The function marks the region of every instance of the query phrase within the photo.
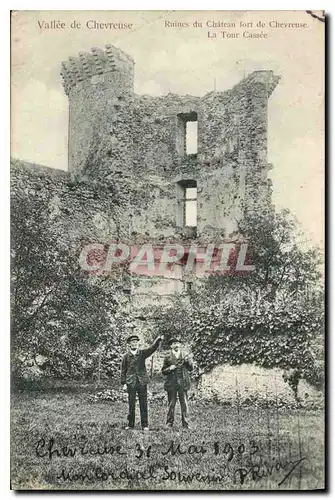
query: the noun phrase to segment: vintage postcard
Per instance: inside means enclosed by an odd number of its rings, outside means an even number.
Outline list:
[[[324,335],[324,59],[325,15],[323,11],[12,11],[11,22],[11,488],[15,490],[71,490],[196,491],[321,490],[325,488]]]

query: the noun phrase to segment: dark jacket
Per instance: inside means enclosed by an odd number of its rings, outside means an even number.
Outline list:
[[[134,355],[129,351],[124,355],[122,359],[121,370],[121,385],[126,384],[135,387],[137,378],[141,385],[145,385],[149,383],[150,380],[146,369],[145,360],[156,351],[159,345],[160,341],[160,337],[155,340],[155,341],[152,345],[146,348],[138,350],[138,352]]]
[[[162,372],[166,377],[164,388],[167,390],[174,387],[180,387],[187,391],[190,387],[190,378],[189,371],[193,371],[193,365],[192,361],[186,358],[182,354],[182,357],[178,359],[171,350],[165,358],[163,363]],[[176,369],[172,371],[168,368],[172,365],[176,365]]]

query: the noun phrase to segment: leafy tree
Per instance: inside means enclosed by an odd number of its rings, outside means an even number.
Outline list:
[[[304,377],[314,384],[320,386],[323,379],[323,297],[321,275],[321,261],[319,249],[303,247],[296,223],[287,210],[278,214],[248,215],[240,226],[240,233],[249,243],[256,269],[247,276],[242,276],[232,273],[227,276],[213,275],[203,280],[199,287],[188,293],[188,300],[182,301],[179,296],[157,322],[157,328],[166,330],[174,335],[178,334],[191,343],[198,365],[206,372],[219,363],[254,363],[266,367],[279,367],[285,370],[284,376],[296,395],[299,380]]]
[[[50,196],[48,190],[42,190],[36,195],[32,195],[28,192],[21,191],[12,195],[11,220],[11,273],[12,277],[11,296],[11,334],[13,382],[20,381],[28,364],[36,364],[47,375],[65,378],[76,378],[91,374],[96,368],[97,355],[101,360],[103,374],[115,374],[119,367],[118,353],[125,317],[122,313],[122,303],[118,282],[112,280],[108,277],[87,277],[79,267],[78,258],[83,242],[69,243],[63,218],[53,218],[49,208]],[[120,317],[116,325],[116,317]]]

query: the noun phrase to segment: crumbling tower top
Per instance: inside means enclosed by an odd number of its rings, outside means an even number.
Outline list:
[[[95,85],[99,83],[103,83],[110,87],[114,85],[124,86],[124,91],[132,91],[134,79],[134,60],[127,54],[121,50],[111,45],[106,45],[105,50],[98,48],[92,48],[90,52],[81,52],[78,57],[71,57],[62,63],[61,75],[62,75],[65,93],[70,96],[73,90],[77,91],[89,86]]]

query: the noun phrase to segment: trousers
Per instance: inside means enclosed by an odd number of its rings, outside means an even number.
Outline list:
[[[129,427],[134,427],[135,423],[136,394],[139,398],[140,412],[141,424],[142,428],[148,427],[148,415],[147,392],[147,385],[141,385],[137,379],[135,387],[129,385],[127,386],[128,396],[129,411],[128,416],[128,421]]]
[[[169,404],[167,418],[167,423],[171,424],[174,422],[175,410],[177,399],[179,397],[181,412],[182,422],[183,426],[187,427],[188,425],[187,419],[188,413],[188,408],[187,391],[177,385],[177,386],[172,387],[167,390],[168,394],[168,402]]]

